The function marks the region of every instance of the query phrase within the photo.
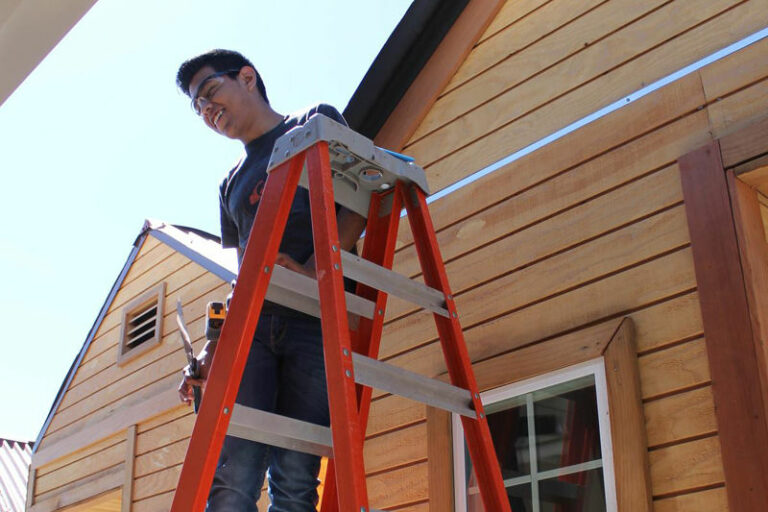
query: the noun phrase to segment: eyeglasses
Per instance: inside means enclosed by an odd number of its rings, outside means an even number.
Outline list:
[[[240,69],[228,69],[230,70],[221,71],[213,73],[205,78],[197,89],[197,94],[191,99],[191,106],[193,110],[197,115],[201,116],[203,110],[207,104],[211,102],[213,98],[223,83],[221,77],[229,75],[235,77],[240,71]],[[209,81],[213,81],[218,82],[208,87],[207,87]]]

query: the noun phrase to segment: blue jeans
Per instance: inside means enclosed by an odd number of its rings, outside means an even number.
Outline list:
[[[262,313],[256,330],[236,402],[242,405],[326,426],[330,423],[328,406],[320,320],[306,316],[286,316]],[[267,469],[269,477],[270,512],[302,512],[315,511],[318,500],[317,489],[320,457],[226,436],[208,500],[207,512],[257,512],[256,502],[259,498]]]

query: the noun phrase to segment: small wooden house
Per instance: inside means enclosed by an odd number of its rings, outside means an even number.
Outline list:
[[[510,497],[516,510],[759,511],[768,503],[768,60],[768,0],[470,0],[414,3],[377,58],[344,113],[351,125],[381,145],[413,156],[425,168],[434,196],[431,211]],[[30,510],[54,510],[101,495],[105,508],[83,505],[87,509],[168,511],[194,417],[174,396],[179,370],[184,364],[170,310],[181,295],[193,332],[200,332],[203,304],[226,294],[234,262],[225,263],[210,237],[168,226],[146,227],[74,366],[39,440],[30,481]],[[412,512],[481,510],[458,424],[448,413],[375,391],[364,450],[372,508]],[[444,379],[445,367],[430,314],[390,298],[381,350],[383,360],[425,375]],[[155,300],[163,311],[160,342],[118,362],[123,317]],[[420,270],[406,221],[402,223],[394,269],[418,279]]]
[[[176,301],[182,300],[185,318],[197,352],[202,348],[206,302],[223,300],[230,291],[237,265],[234,251],[222,251],[217,238],[197,230],[147,221],[136,241],[61,389],[42,431],[33,457],[27,505],[29,511],[76,510],[88,511],[167,510],[166,502],[175,485],[195,416],[191,408],[180,403],[177,392],[181,370],[186,364],[176,322]]]

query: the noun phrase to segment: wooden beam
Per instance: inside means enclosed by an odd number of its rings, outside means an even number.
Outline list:
[[[37,475],[37,469],[29,465],[29,473],[27,484],[27,492],[26,503],[28,508],[32,505],[34,501],[35,491],[35,487]]]
[[[765,143],[768,138],[768,116],[766,116],[735,132],[720,138],[720,146],[722,154],[722,162],[725,168],[733,167],[768,153],[768,144]]]
[[[682,157],[679,162],[697,283],[699,291],[706,343],[713,388],[729,506],[731,512],[759,510],[764,507],[768,489],[768,430],[750,319],[733,218],[719,142],[713,142]]]
[[[612,319],[599,324],[500,355],[473,365],[479,389],[483,391],[564,368],[600,357],[614,334],[622,323],[622,319]],[[447,379],[447,375],[441,375],[441,378]]]
[[[3,64],[3,72],[0,76],[0,106],[4,102],[92,6],[97,0],[69,0],[62,2],[51,2],[44,0],[24,0],[18,2],[11,12],[6,12],[5,1],[2,10],[3,18],[0,23],[0,60]]]
[[[611,424],[611,431],[613,450],[613,466],[616,484],[618,510],[651,512],[653,508],[646,433],[636,348],[633,333],[633,324],[631,319],[625,318],[610,341],[603,354],[605,367]]]
[[[429,511],[434,512],[452,512],[454,508],[454,492],[453,471],[451,414],[441,409],[427,407],[427,438],[429,497]]]
[[[504,0],[471,0],[439,45],[374,139],[377,145],[400,151],[429,111],[439,95],[504,4]]]
[[[54,443],[43,447],[33,455],[31,467],[38,468],[56,459],[117,433],[134,424],[141,422],[168,411],[179,405],[178,391],[175,386],[159,392],[153,389],[150,396],[142,395],[130,405],[103,420],[85,426],[77,432]]]
[[[29,508],[29,512],[52,512],[97,496],[112,490],[120,488],[123,482],[125,465],[122,463],[118,465],[67,485],[49,493],[39,496],[36,503]]]
[[[134,424],[128,427],[126,434],[126,450],[125,471],[121,502],[121,512],[131,512],[134,476],[136,439],[137,437],[137,425]]]
[[[760,379],[765,416],[768,420],[768,250],[757,191],[736,177],[732,171],[728,171],[729,189],[733,203],[733,209],[742,269],[744,273],[745,285]]]
[[[758,192],[768,197],[768,164],[757,168],[739,172],[736,168],[732,171],[737,175],[739,180]]]

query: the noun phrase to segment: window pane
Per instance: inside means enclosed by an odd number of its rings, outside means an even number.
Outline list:
[[[532,491],[530,483],[514,486],[506,488],[507,495],[513,512],[531,512],[533,509],[532,500]],[[467,495],[467,512],[487,512],[482,503],[482,499],[476,488]]]
[[[527,417],[525,404],[486,415],[496,453],[501,467],[503,480],[530,474],[530,453]]]
[[[540,512],[598,512],[606,510],[602,469],[596,469],[588,471],[557,477],[539,481]]]
[[[592,382],[586,382],[582,379],[536,392],[534,406],[537,456],[539,472],[596,460],[601,458],[597,405],[594,378],[590,377]]]
[[[530,482],[530,454],[526,407],[523,401],[523,404],[499,411],[487,415],[488,423],[497,457],[501,467],[503,480],[508,480],[527,476]],[[465,460],[466,476],[468,480],[467,511],[474,512],[483,511],[475,474],[469,454],[465,443]],[[513,487],[518,496],[521,492],[530,496],[530,484]],[[519,497],[515,499],[510,503],[522,505]]]

